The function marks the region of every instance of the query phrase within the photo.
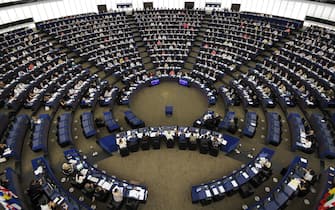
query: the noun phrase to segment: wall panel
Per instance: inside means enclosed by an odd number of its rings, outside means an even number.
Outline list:
[[[291,1],[288,1],[287,4],[284,15],[283,16],[292,18],[294,16],[291,16],[295,14],[293,13],[299,9],[297,8],[295,8],[295,2]]]
[[[317,5],[315,11],[314,12],[314,16],[317,17],[323,17],[323,11],[324,7],[320,5]]]
[[[184,1],[193,1],[195,4],[195,8],[204,8],[206,2],[217,2],[221,3],[221,7],[230,9],[232,3],[236,3],[241,4],[241,11],[245,11],[262,13],[288,17],[303,20],[306,15],[327,19],[335,21],[335,6],[321,3],[298,0],[51,0],[43,3],[33,3],[4,8],[0,8],[0,24],[6,23],[20,19],[33,17],[35,21],[40,21],[58,17],[85,13],[90,12],[98,12],[97,5],[102,4],[106,4],[108,10],[116,10],[116,3],[132,3],[133,8],[143,9],[143,2],[153,2],[154,8],[184,8]]]
[[[322,12],[322,17],[326,19],[329,19],[332,11],[332,9],[328,7],[324,7],[323,14]]]
[[[334,20],[335,22],[335,10],[333,7],[331,14],[329,18],[330,20]]]

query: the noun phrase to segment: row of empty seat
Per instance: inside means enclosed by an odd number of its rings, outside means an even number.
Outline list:
[[[48,139],[49,131],[51,123],[51,117],[47,114],[40,114],[37,120],[33,122],[34,130],[32,135],[32,139],[31,146],[33,151],[36,152],[41,151],[41,150],[45,153],[47,153],[48,149]]]
[[[57,131],[58,141],[59,145],[64,146],[66,146],[70,144],[73,144],[72,127],[72,113],[68,112],[66,112],[59,116],[58,123],[58,133]]]
[[[80,119],[81,117],[81,126],[82,126],[85,137],[88,138],[96,135],[97,133],[96,129],[95,129],[93,113],[91,112],[84,112],[83,114],[82,112]]]
[[[277,146],[281,143],[281,131],[282,133],[281,124],[281,117],[278,113],[274,112],[269,112],[267,113],[266,113],[267,131],[267,135],[265,140],[267,144],[268,143]]]
[[[216,179],[207,183],[202,184],[198,185],[192,186],[191,194],[193,203],[201,202],[204,205],[211,203],[213,201],[217,201],[222,199],[226,196],[229,196],[236,192],[244,185],[251,181],[255,181],[254,178],[261,175],[262,170],[266,170],[262,163],[264,161],[270,161],[275,151],[267,148],[263,148],[256,157],[244,166],[237,170],[236,170],[231,174],[219,179]]]

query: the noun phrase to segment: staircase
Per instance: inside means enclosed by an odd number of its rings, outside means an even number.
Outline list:
[[[133,31],[133,35],[136,47],[142,60],[145,70],[150,71],[154,70],[154,66],[148,52],[147,53],[147,48],[144,43],[140,33],[138,25],[133,15],[128,15],[127,18],[127,22],[129,26]]]
[[[197,60],[197,58],[199,55],[200,49],[203,43],[205,33],[208,26],[208,21],[211,17],[210,15],[206,14],[204,19],[201,24],[199,31],[191,48],[189,55],[186,60],[183,69],[185,71],[189,71],[193,70],[193,68]]]

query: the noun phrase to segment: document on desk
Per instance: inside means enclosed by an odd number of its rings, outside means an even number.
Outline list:
[[[218,195],[219,193],[217,188],[212,188],[213,193],[214,195]]]
[[[96,184],[101,187],[102,187],[103,183],[104,185],[105,180],[103,179],[101,180]]]
[[[9,155],[12,154],[12,150],[10,148],[6,148],[4,154],[3,152],[3,156]]]
[[[231,183],[233,186],[234,187],[238,187],[238,183],[234,180],[232,180]]]
[[[108,182],[107,180],[106,183],[105,181],[101,187],[109,191],[111,190],[113,184]]]
[[[128,196],[132,198],[138,199],[139,197],[139,192],[136,190],[129,190]]]
[[[74,159],[70,159],[69,162],[69,163],[74,164],[78,162]]]
[[[76,164],[76,169],[79,171],[84,168],[83,164],[81,163],[77,165]]]
[[[34,172],[35,175],[39,175],[39,174],[43,173],[43,169],[40,165]]]
[[[244,178],[248,179],[249,177],[249,175],[245,172],[242,173],[242,174]]]
[[[220,193],[224,193],[225,191],[224,187],[223,186],[219,186],[218,188],[220,192]]]
[[[93,182],[96,183],[100,180],[99,179],[93,176],[89,175],[87,178],[88,180]]]

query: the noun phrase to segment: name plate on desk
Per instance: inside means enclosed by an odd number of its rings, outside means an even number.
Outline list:
[[[205,190],[206,197],[212,197],[212,195],[210,191],[211,190]]]
[[[249,175],[245,172],[242,173],[242,174],[244,178],[248,179],[249,177]]]
[[[212,188],[213,193],[214,195],[218,195],[219,193],[217,188]]]
[[[104,183],[100,185],[101,187],[109,191],[111,190],[113,184],[106,181],[107,182],[102,182]]]
[[[232,180],[231,183],[233,186],[234,187],[238,187],[238,183],[234,180]]]
[[[307,163],[308,162],[307,159],[303,158],[300,158],[300,161],[304,163]]]
[[[224,193],[225,191],[224,187],[223,186],[219,186],[218,188],[220,192],[220,193]]]
[[[58,205],[62,203],[64,199],[65,198],[59,196],[57,197],[52,201],[57,204],[58,204]]]

